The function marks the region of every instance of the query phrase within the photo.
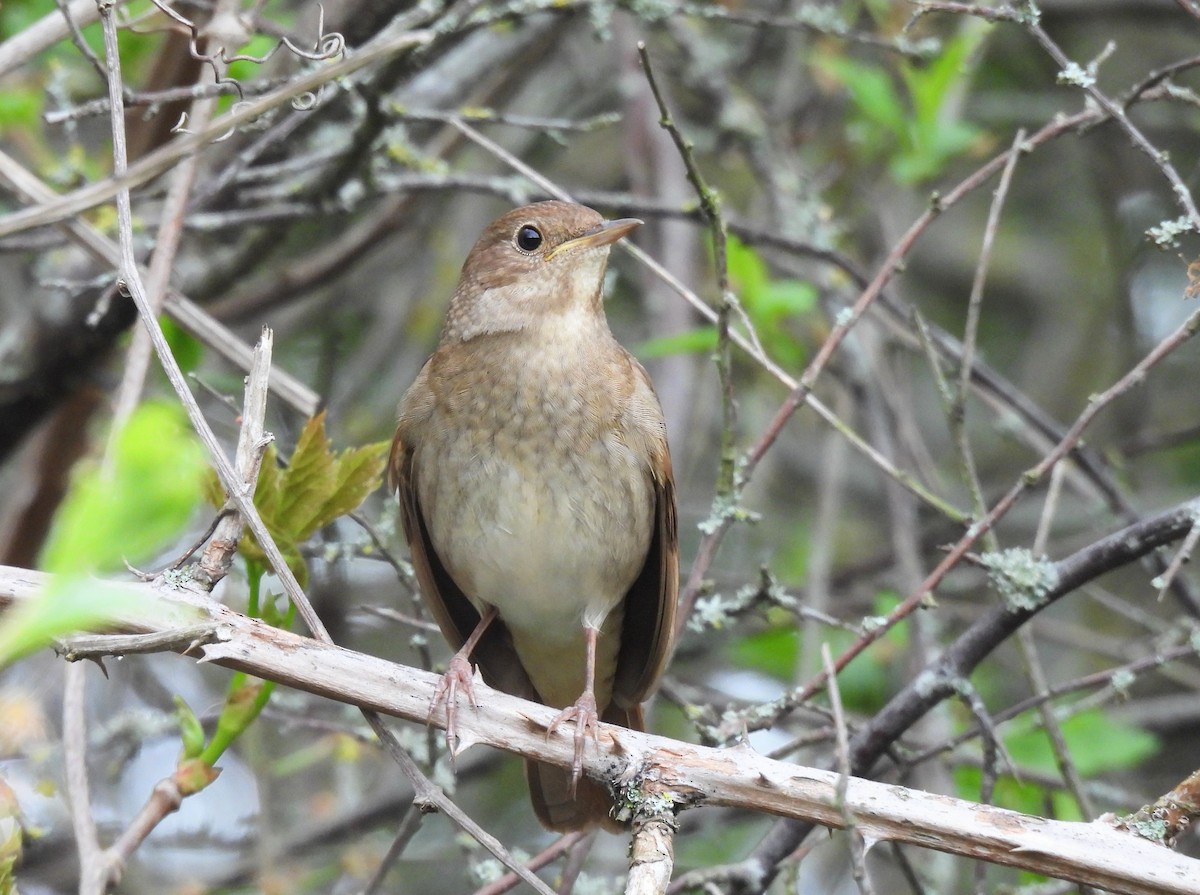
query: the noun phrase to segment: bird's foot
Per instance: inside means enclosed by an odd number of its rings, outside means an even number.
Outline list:
[[[472,707],[477,709],[478,705],[472,683],[473,669],[468,657],[459,652],[450,659],[446,671],[439,681],[430,705],[430,719],[440,703],[445,702],[446,723],[445,734],[447,747],[452,761],[454,757],[458,740],[456,728],[456,714],[459,695],[460,691],[466,695]]]
[[[562,710],[550,723],[547,728],[547,737],[554,733],[558,726],[567,721],[573,721],[575,725],[574,746],[574,758],[572,766],[571,788],[573,796],[582,772],[585,742],[588,737],[598,743],[598,726],[599,720],[595,698],[593,692],[585,691],[574,704]]]

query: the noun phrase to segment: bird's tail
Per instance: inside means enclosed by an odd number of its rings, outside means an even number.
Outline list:
[[[605,786],[586,777],[581,777],[572,797],[570,769],[526,760],[526,774],[534,810],[540,822],[552,831],[565,832],[587,829],[598,825],[611,832],[620,833],[626,825],[612,817],[613,801]],[[644,730],[644,719],[640,704],[624,709],[611,704],[603,714],[602,721],[639,731]]]

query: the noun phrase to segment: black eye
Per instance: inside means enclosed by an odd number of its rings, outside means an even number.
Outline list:
[[[526,252],[534,252],[540,247],[543,241],[542,233],[535,227],[531,225],[524,225],[518,231],[516,235],[516,244],[519,249]]]

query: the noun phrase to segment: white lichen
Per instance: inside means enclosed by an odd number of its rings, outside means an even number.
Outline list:
[[[980,561],[988,571],[990,581],[1011,611],[1029,611],[1044,605],[1048,596],[1058,583],[1058,574],[1052,562],[1045,558],[1038,558],[1027,548],[1013,548],[995,553],[984,554]]]

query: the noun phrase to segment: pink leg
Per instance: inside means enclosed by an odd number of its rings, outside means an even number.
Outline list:
[[[438,684],[430,706],[430,717],[441,701],[446,701],[446,743],[453,758],[457,741],[455,722],[459,689],[465,693],[473,707],[478,708],[472,684],[473,669],[469,659],[471,654],[497,614],[495,607],[489,606],[475,628],[461,648],[450,658],[447,669]]]
[[[581,776],[585,741],[589,735],[595,742],[598,738],[597,726],[599,721],[594,689],[597,639],[599,632],[595,627],[585,626],[586,660],[584,690],[574,704],[561,711],[551,722],[547,729],[547,736],[551,735],[559,725],[569,720],[575,721],[574,758],[572,769],[572,793]]]

